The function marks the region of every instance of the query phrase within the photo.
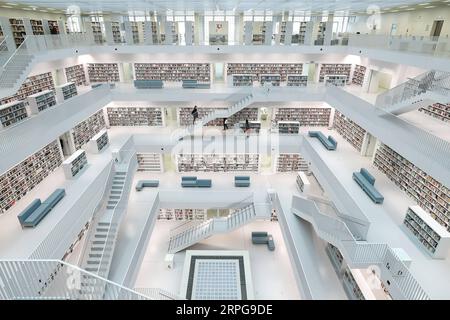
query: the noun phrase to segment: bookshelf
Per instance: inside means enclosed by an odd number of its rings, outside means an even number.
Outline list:
[[[92,153],[99,153],[107,147],[109,143],[109,138],[106,129],[102,129],[102,130],[91,138],[88,143],[88,150]]]
[[[40,20],[35,20],[31,19],[30,22],[32,28],[33,34],[34,35],[44,35],[44,33],[43,22]]]
[[[49,144],[10,169],[6,172],[0,175],[0,213],[4,213],[6,211],[30,191],[34,189],[38,184],[54,170],[60,166],[62,162],[62,155],[57,141],[54,141]]]
[[[179,82],[183,80],[192,79],[201,82],[210,82],[210,63],[135,63],[134,66],[136,80],[157,80]]]
[[[328,256],[337,274],[340,275],[342,271],[342,269],[344,265],[344,261],[343,257],[338,248],[329,243],[328,242],[325,249]]]
[[[186,126],[191,125],[193,121],[193,117],[191,113],[193,108],[189,108],[183,107],[178,109],[178,119],[180,126]],[[200,107],[198,109],[197,107],[199,118],[200,120],[208,114],[216,110],[225,110],[225,108]],[[217,118],[215,119],[210,121],[205,125],[208,126],[223,126],[223,118]]]
[[[164,126],[163,113],[163,108],[143,107],[107,107],[107,114],[110,126]]]
[[[48,20],[48,25],[50,32],[50,34],[60,34],[59,26],[57,21],[53,20]]]
[[[80,149],[86,143],[106,126],[105,120],[103,114],[103,110],[99,110],[99,111],[77,125],[72,129],[72,133],[76,150]]]
[[[307,85],[308,76],[304,75],[288,74],[287,77],[287,81],[286,85],[289,86],[302,87],[306,87]]]
[[[402,190],[409,196],[433,218],[450,232],[450,190],[399,154],[385,144],[381,144],[375,154],[374,165],[382,172]]]
[[[26,34],[24,23],[22,19],[16,19],[10,18],[12,19],[9,19],[11,30],[16,46],[17,47],[19,47],[22,42],[24,41]]]
[[[207,219],[207,209],[168,209],[160,208],[158,216],[158,220],[198,220],[203,221]]]
[[[336,110],[334,118],[334,129],[346,140],[356,149],[361,152],[363,141],[366,134],[366,131],[361,127],[343,114]]]
[[[36,114],[49,108],[56,105],[56,99],[54,91],[50,90],[47,90],[31,95],[27,98],[30,114]]]
[[[444,259],[447,257],[450,243],[450,233],[442,226],[429,216],[430,215],[419,206],[409,206],[403,223],[406,227],[411,235],[415,237],[433,258]]]
[[[132,21],[131,23],[130,21],[131,27],[132,36],[133,42],[134,44],[138,44],[140,40],[139,37],[139,29],[138,22]]]
[[[310,189],[311,185],[310,181],[309,180],[304,172],[301,171],[297,173],[296,182],[298,188],[300,192],[308,193]]]
[[[421,108],[418,110],[428,115],[438,119],[445,122],[450,122],[450,104],[447,104],[435,103],[431,105],[426,107]]]
[[[76,86],[74,82],[68,82],[68,83],[58,86],[55,88],[56,92],[56,96],[57,100],[61,102],[77,95],[77,90]]]
[[[328,127],[330,120],[331,112],[331,108],[317,107],[301,107],[297,108],[275,108],[273,120],[277,123],[281,121],[298,121],[301,126],[321,126]]]
[[[86,75],[85,73],[83,64],[78,64],[80,65],[76,65],[65,68],[65,71],[67,82],[74,82],[76,86],[87,85]]]
[[[138,153],[137,155],[138,167],[137,171],[154,172],[163,172],[163,159],[162,154],[158,153]]]
[[[277,74],[260,74],[260,76],[259,81],[261,86],[262,86],[267,82],[272,84],[272,86],[280,86],[281,82],[281,75]]]
[[[54,84],[51,72],[40,74],[28,77],[23,83],[15,95],[7,97],[0,100],[0,105],[13,101],[18,100],[26,100],[27,97],[39,92],[47,90],[54,90]]]
[[[301,22],[300,23],[300,27],[298,37],[298,43],[301,44],[305,44],[306,35],[307,29],[307,22],[303,21]]]
[[[354,70],[352,79],[352,83],[356,85],[363,86],[366,71],[366,67],[364,66],[359,65],[355,65],[355,69]]]
[[[350,64],[321,64],[321,66],[319,76],[319,82],[324,82],[325,78],[326,75],[330,75],[334,76],[339,75],[343,75],[347,76],[347,79],[350,79],[351,67],[353,66]]]
[[[176,165],[178,172],[259,172],[259,154],[178,154],[176,157]]]
[[[296,172],[301,171],[305,172],[309,171],[308,163],[300,154],[296,153],[283,153],[277,155],[276,160],[276,172]]]
[[[117,63],[88,63],[88,74],[90,83],[115,82],[120,82],[119,72],[119,68]]]
[[[325,36],[326,28],[326,22],[319,22],[318,28],[317,31],[317,35],[316,39],[314,43],[316,45],[324,45]]]
[[[345,86],[347,83],[347,76],[345,75],[325,75],[324,79],[326,87],[327,86]]]
[[[298,134],[300,131],[300,123],[297,121],[278,121],[277,125],[279,134]]]
[[[297,74],[301,75],[303,71],[303,64],[299,63],[227,63],[227,77],[235,74],[240,75],[253,75],[253,81],[259,81],[259,75],[264,74],[273,74],[280,75],[280,82],[287,82],[287,75]]]
[[[280,24],[280,43],[284,44],[285,43],[286,27],[286,21],[282,21]]]
[[[2,127],[5,128],[15,124],[22,121],[28,117],[26,105],[24,101],[14,101],[0,106],[0,122]]]
[[[253,82],[254,76],[250,74],[235,74],[233,75],[232,76],[233,86],[237,87],[242,86],[253,86]]]
[[[83,150],[77,150],[69,157],[65,160],[63,161],[62,165],[64,174],[67,180],[68,179],[72,179],[82,172],[82,170],[86,167],[88,163],[87,161],[86,152]]]
[[[120,43],[122,42],[122,38],[120,30],[120,23],[115,21],[111,23],[112,33],[114,43]]]
[[[342,281],[344,289],[351,300],[365,300],[365,297],[354,277],[353,274],[349,268],[347,267],[344,271],[342,278]]]
[[[261,129],[261,122],[259,121],[250,121],[249,119],[249,124],[250,132],[253,133],[259,134],[259,133]],[[239,127],[243,132],[245,129],[245,120],[241,121],[239,121]]]
[[[97,21],[92,21],[91,24],[92,31],[95,43],[99,43],[100,44],[104,42],[101,23]]]

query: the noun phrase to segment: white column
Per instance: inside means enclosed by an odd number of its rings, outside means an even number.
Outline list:
[[[164,25],[165,31],[165,44],[173,44],[173,29],[172,31],[173,22],[169,21],[166,21]]]
[[[325,29],[324,40],[324,45],[331,45],[332,35],[332,31],[333,21],[329,21],[324,25],[326,25]]]
[[[49,26],[49,21],[47,19],[43,19],[42,22],[44,33],[46,35],[47,35],[51,34]]]
[[[113,45],[114,43],[114,41],[112,29],[112,22],[110,21],[104,21],[105,35],[106,43],[109,45]]]
[[[291,45],[292,41],[293,26],[293,22],[291,21],[287,21],[286,23],[286,27],[284,44],[287,45]]]
[[[129,21],[124,21],[125,39],[125,40],[128,45],[132,45],[133,43],[133,35],[132,31],[131,22]]]
[[[266,21],[265,24],[265,33],[264,44],[267,45],[271,45],[273,33],[273,22],[271,21]]]
[[[185,39],[186,45],[192,45],[193,43],[193,39],[194,35],[193,30],[193,22],[191,21],[186,21],[185,24]]]
[[[314,22],[310,21],[309,21],[306,23],[305,36],[304,40],[305,38],[304,44],[307,45],[313,45],[314,43],[313,36],[314,26]]]
[[[66,34],[66,29],[65,24],[63,20],[58,20],[57,22],[60,35],[61,34]]]
[[[0,23],[3,33],[6,38],[6,42],[8,49],[8,51],[14,51],[16,48],[16,46],[11,28],[8,17],[0,17]]]
[[[23,18],[23,22],[25,29],[25,31],[27,36],[32,35],[33,35],[33,31],[31,26],[31,22],[29,18]]]
[[[253,22],[251,21],[246,21],[244,24],[244,44],[247,45],[251,45],[252,43],[253,26]]]

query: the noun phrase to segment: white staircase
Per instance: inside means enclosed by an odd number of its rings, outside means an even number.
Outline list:
[[[383,111],[397,115],[427,106],[437,102],[445,104],[450,102],[450,73],[431,70],[420,75],[414,78],[409,79],[405,82],[377,96],[375,105]]]
[[[185,227],[181,230],[177,229],[176,228],[170,237],[168,252],[173,254],[193,245],[215,234],[229,232],[246,224],[256,218],[256,211],[253,203],[234,211],[235,212],[224,218],[214,218],[198,224],[194,222],[183,225]]]
[[[404,264],[387,244],[371,243],[356,240],[344,222],[336,218],[326,215],[319,210],[314,200],[298,196],[293,196],[292,201],[292,212],[299,217],[311,223],[317,235],[327,242],[338,248],[350,268],[355,268],[360,269],[377,266],[380,271],[380,278],[383,282],[387,282],[392,296],[397,299],[420,300],[428,300],[429,297],[412,275]]]
[[[196,132],[201,132],[204,125],[213,120],[217,118],[227,118],[240,111],[251,104],[255,98],[251,92],[250,94],[246,96],[234,104],[230,107],[224,110],[216,110],[212,111],[202,118],[197,121],[194,125],[190,125],[183,129],[175,133],[175,139],[179,140],[185,137],[185,136],[192,135]]]

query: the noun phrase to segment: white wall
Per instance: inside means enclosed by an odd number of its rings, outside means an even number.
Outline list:
[[[444,20],[441,36],[450,36],[450,6],[427,9],[392,13],[381,14],[380,24],[375,33],[378,34],[389,35],[390,33],[392,24],[397,24],[397,30],[396,35],[406,35],[429,36],[431,31],[434,20]],[[360,32],[362,34],[367,34],[372,32],[366,25],[369,16],[358,16],[356,22],[349,25],[349,32],[352,33]]]

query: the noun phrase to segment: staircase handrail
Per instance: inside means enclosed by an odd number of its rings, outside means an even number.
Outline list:
[[[61,260],[52,259],[19,260],[13,259],[2,259],[0,262],[0,281],[5,286],[0,286],[0,299],[69,299],[98,298],[95,294],[85,297],[79,291],[76,284],[83,276],[93,280],[96,283],[101,283],[108,286],[113,289],[110,294],[104,297],[106,300],[117,300],[132,299],[153,300],[144,294],[123,286],[98,275]],[[45,291],[39,294],[43,289],[50,290],[52,285],[56,285],[61,285],[56,289],[57,295],[45,297]],[[62,268],[69,268],[64,273]],[[95,284],[90,288],[95,291]],[[46,281],[44,286],[45,279],[49,279],[50,283]]]

